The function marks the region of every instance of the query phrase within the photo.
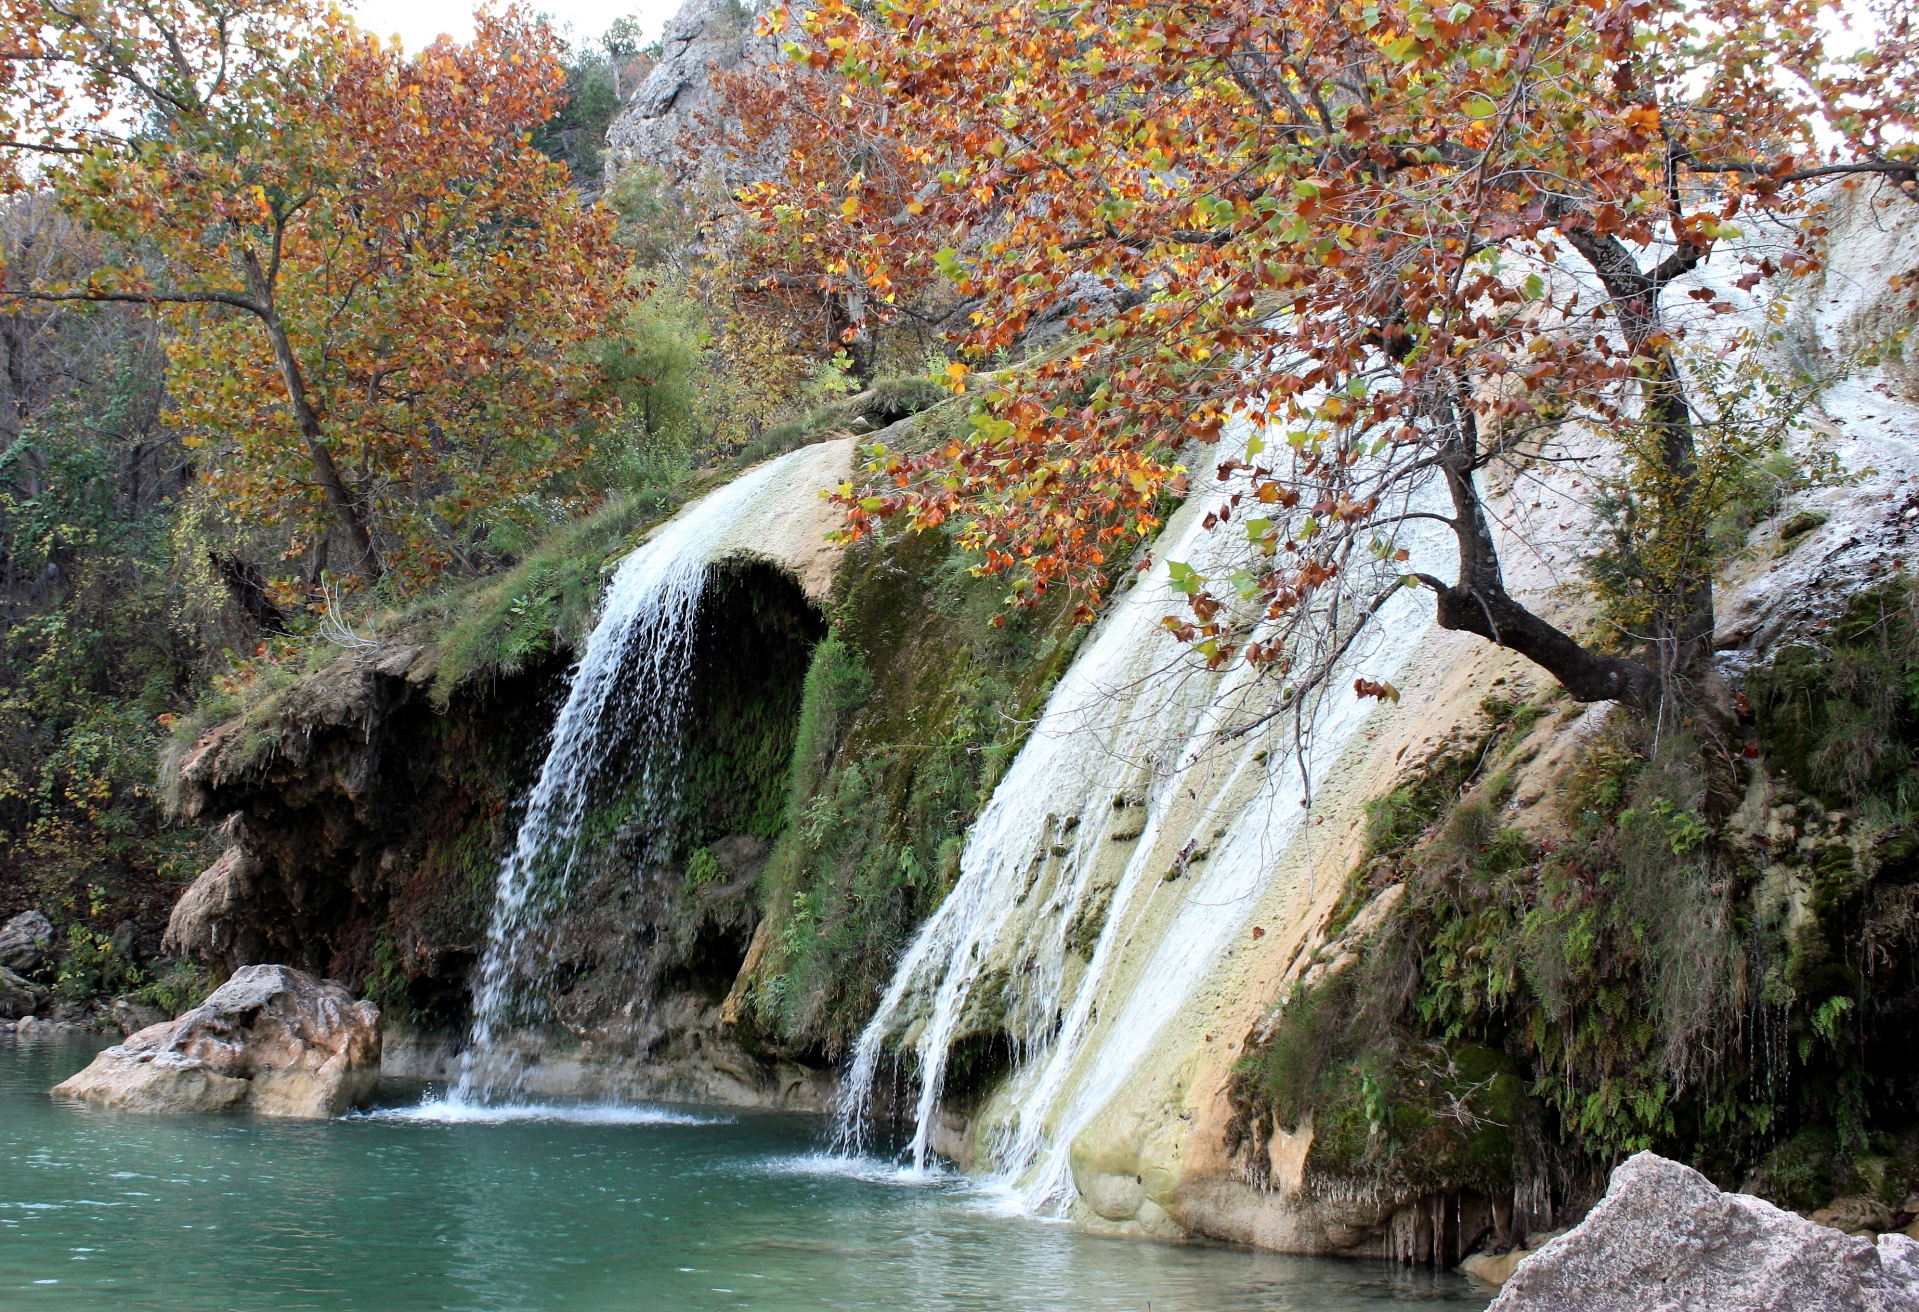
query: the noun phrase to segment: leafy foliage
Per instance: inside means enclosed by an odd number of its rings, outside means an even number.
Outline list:
[[[0,313],[0,578],[0,915],[38,906],[56,919],[63,946],[74,924],[103,936],[131,917],[155,935],[176,890],[200,865],[201,838],[163,829],[156,811],[153,763],[169,717],[185,709],[191,685],[224,665],[222,647],[244,643],[247,629],[222,614],[227,600],[205,554],[211,545],[233,546],[207,537],[193,507],[184,453],[161,424],[160,350],[152,321],[130,307]],[[0,199],[0,252],[11,266],[56,272],[95,257],[101,246],[40,196]]]
[[[1778,772],[1770,783],[1727,778],[1724,755],[1679,732],[1653,748],[1624,716],[1595,736],[1561,803],[1563,837],[1530,838],[1502,821],[1509,769],[1528,717],[1503,704],[1488,704],[1490,729],[1370,808],[1372,854],[1333,920],[1337,931],[1370,896],[1399,883],[1406,891],[1382,929],[1358,946],[1359,964],[1295,988],[1259,1036],[1239,1075],[1243,1133],[1290,1128],[1314,1116],[1314,1170],[1338,1178],[1423,1189],[1498,1189],[1647,1147],[1694,1161],[1726,1181],[1754,1179],[1775,1198],[1800,1206],[1821,1206],[1837,1192],[1899,1193],[1919,1172],[1888,1175],[1897,1130],[1913,1118],[1912,1063],[1899,1043],[1884,1043],[1919,1003],[1919,980],[1902,954],[1919,936],[1912,898],[1916,831],[1906,785],[1917,734],[1904,703],[1914,658],[1910,588],[1894,585],[1862,594],[1820,647],[1789,648],[1748,675],[1758,766]],[[1868,709],[1881,715],[1871,767],[1848,774],[1822,754],[1846,751]]]
[[[481,15],[470,45],[434,45],[412,59],[299,0],[226,9],[189,4],[166,11],[44,8],[34,0],[13,0],[3,17],[43,58],[18,65],[14,94],[32,112],[57,102],[65,109],[27,146],[49,153],[45,176],[64,206],[95,230],[123,240],[127,253],[76,279],[24,288],[29,296],[177,306],[179,334],[168,344],[176,421],[190,445],[207,449],[205,476],[235,515],[290,527],[286,547],[316,570],[336,532],[340,570],[369,578],[390,566],[403,590],[416,589],[452,563],[475,565],[490,520],[526,518],[538,488],[581,460],[585,443],[566,439],[598,406],[578,348],[598,330],[617,292],[609,217],[581,208],[561,168],[527,145],[526,132],[550,116],[565,87],[552,34],[515,12]],[[145,130],[118,136],[127,119]]]
[[[1472,477],[1492,458],[1579,455],[1578,439],[1643,422],[1682,501],[1699,470],[1676,346],[1692,315],[1732,308],[1707,288],[1670,313],[1660,299],[1746,219],[1808,215],[1823,178],[1877,173],[1914,195],[1911,29],[1893,5],[1879,12],[1878,44],[1855,57],[1830,50],[1813,7],[1738,0],[1612,4],[1539,0],[1435,8],[1422,3],[1042,4],[833,1],[806,12],[788,43],[789,159],[740,198],[780,259],[833,295],[898,315],[941,279],[964,301],[954,375],[1003,361],[1035,323],[1102,301],[1060,349],[984,379],[973,430],[931,451],[875,451],[868,478],[840,496],[852,535],[894,516],[921,528],[944,524],[1025,604],[1063,584],[1090,614],[1131,543],[1157,530],[1161,493],[1184,491],[1183,451],[1216,442],[1234,418],[1285,436],[1222,467],[1235,481],[1214,522],[1240,517],[1249,545],[1232,581],[1192,578],[1189,621],[1168,624],[1216,664],[1237,653],[1308,686],[1393,588],[1415,579],[1441,592],[1441,624],[1480,632],[1540,660],[1582,700],[1649,696],[1653,672],[1592,660],[1505,596]],[[1463,557],[1457,586],[1400,565],[1404,498],[1443,473]],[[1659,670],[1697,661],[1711,612],[1702,574],[1661,602]],[[1749,276],[1815,267],[1814,246],[1802,243]],[[787,32],[783,9],[762,30]]]

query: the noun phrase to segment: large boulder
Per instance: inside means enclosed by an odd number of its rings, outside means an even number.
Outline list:
[[[378,1081],[381,1050],[380,1014],[373,1002],[355,1001],[342,986],[285,966],[257,965],[242,968],[195,1009],[172,1021],[152,1025],[100,1053],[86,1069],[53,1089],[53,1094],[143,1113],[202,1112],[246,1109],[269,1116],[317,1118],[335,1116],[370,1097]]]
[[[1919,1243],[1901,1234],[1882,1234],[1876,1242],[1829,1229],[1750,1195],[1723,1193],[1699,1172],[1644,1151],[1614,1169],[1607,1194],[1582,1223],[1521,1261],[1488,1312],[1919,1312]]]
[[[47,917],[38,910],[29,910],[13,917],[0,927],[0,968],[25,973],[34,971],[45,961],[53,938],[53,926]]]
[[[44,1000],[46,991],[39,986],[0,965],[0,1019],[20,1019],[35,1014]]]

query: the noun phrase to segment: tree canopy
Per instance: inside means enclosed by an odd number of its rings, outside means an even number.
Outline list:
[[[1215,520],[1238,519],[1248,550],[1230,579],[1182,575],[1192,614],[1167,624],[1217,662],[1239,654],[1289,675],[1289,696],[1314,684],[1391,588],[1422,582],[1438,592],[1440,624],[1479,633],[1539,661],[1577,697],[1653,703],[1701,656],[1712,630],[1707,520],[1721,456],[1699,450],[1707,416],[1689,393],[1670,288],[1753,224],[1780,228],[1789,251],[1747,277],[1806,273],[1817,261],[1817,187],[1867,176],[1919,195],[1919,35],[1903,6],[1883,6],[1863,51],[1840,52],[1824,6],[1792,0],[1339,0],[1331,4],[1278,0],[885,0],[873,6],[826,0],[800,22],[782,78],[811,87],[788,115],[785,167],[740,194],[747,211],[791,264],[885,317],[939,279],[965,300],[956,344],[974,367],[1002,364],[1034,321],[1100,295],[1114,312],[1080,316],[1068,344],[987,379],[971,436],[926,452],[878,452],[871,481],[841,493],[853,535],[891,518],[924,528],[951,521],[1022,602],[1067,585],[1095,605],[1133,541],[1157,529],[1165,493],[1184,491],[1178,455],[1242,419],[1286,440],[1221,468],[1239,482]],[[1507,594],[1477,479],[1490,460],[1519,453],[1551,459],[1569,424],[1614,433],[1647,501],[1639,510],[1641,607],[1613,654],[1576,642]],[[1455,580],[1408,572],[1395,535],[1411,515],[1445,520],[1461,548]],[[1443,484],[1446,504],[1416,509],[1408,499],[1424,481]],[[1681,303],[1702,314],[1727,309],[1696,288]]]
[[[115,244],[114,256],[80,279],[10,286],[10,298],[129,301],[171,307],[180,317],[169,343],[174,421],[206,454],[208,477],[238,516],[290,526],[289,550],[335,570],[367,581],[389,570],[408,588],[483,545],[490,522],[530,515],[529,496],[585,454],[573,430],[603,405],[585,352],[620,293],[610,215],[582,206],[565,169],[531,146],[528,134],[551,118],[566,92],[559,45],[544,23],[515,10],[482,13],[470,44],[437,43],[411,57],[306,0],[181,0],[158,7],[3,0],[0,25],[17,43],[4,64],[11,186],[49,188],[66,208]]]

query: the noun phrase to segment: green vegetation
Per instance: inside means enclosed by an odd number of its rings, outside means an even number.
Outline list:
[[[852,551],[840,577],[832,633],[817,646],[805,682],[785,824],[766,871],[763,894],[769,949],[752,984],[753,1015],[765,1041],[788,1051],[838,1056],[868,1017],[905,942],[955,880],[964,831],[1010,759],[1080,636],[1064,606],[1049,604],[994,626],[1002,589],[972,574],[965,557],[943,533],[931,532],[882,543],[867,539]]]
[[[550,290],[606,308],[552,367],[582,379],[595,401],[570,424],[542,425],[527,407],[484,400],[497,368],[478,369],[463,387],[470,411],[419,430],[403,476],[372,470],[349,453],[369,429],[342,412],[393,389],[391,418],[425,423],[414,384],[381,367],[358,389],[339,378],[364,362],[355,347],[307,381],[345,387],[318,408],[340,426],[339,468],[364,510],[389,494],[433,513],[380,545],[402,555],[429,548],[436,573],[370,578],[324,515],[277,519],[260,507],[312,495],[311,450],[289,445],[270,467],[201,441],[209,423],[253,441],[285,407],[284,383],[268,369],[205,368],[205,340],[217,338],[259,364],[255,323],[209,315],[163,316],[150,306],[21,301],[20,289],[105,286],[98,271],[137,269],[140,285],[165,290],[190,281],[200,256],[229,249],[234,211],[208,219],[220,241],[197,241],[188,216],[166,230],[179,249],[113,236],[129,212],[75,204],[54,166],[29,176],[0,169],[0,671],[0,917],[36,906],[55,919],[68,993],[134,987],[133,967],[149,973],[170,905],[224,841],[201,827],[166,822],[155,760],[187,750],[213,725],[238,720],[230,759],[264,763],[315,690],[347,690],[365,640],[422,648],[441,725],[417,746],[453,800],[433,822],[407,892],[413,922],[339,949],[396,1006],[445,1008],[446,996],[414,997],[438,944],[472,939],[529,737],[504,745],[452,722],[501,712],[489,696],[537,687],[586,631],[610,566],[652,525],[743,467],[838,431],[870,432],[951,396],[911,370],[945,367],[917,328],[876,356],[903,373],[855,388],[842,345],[813,295],[759,287],[730,245],[699,239],[699,204],[644,168],[623,171],[597,214],[580,211],[601,187],[604,131],[659,57],[622,21],[596,41],[559,48],[532,27],[486,30],[533,43],[494,70],[539,82],[535,57],[566,78],[566,95],[531,145],[570,166],[579,195],[554,194],[552,170],[533,160],[496,199],[509,207],[541,191],[573,229],[592,230],[608,276]],[[701,756],[687,795],[722,827],[769,835],[784,824],[787,739],[744,723],[734,747],[772,753],[763,788],[736,788],[751,753]],[[525,364],[515,333],[560,315],[440,320],[420,297],[398,298],[420,311],[374,353],[438,368],[459,358]],[[269,60],[287,48],[373,59],[379,48],[334,43],[315,14],[272,4],[253,17],[290,39],[253,44],[201,5],[168,16],[182,42],[172,58]],[[447,453],[495,423],[557,450],[551,469],[513,482],[504,446],[478,463],[511,485],[497,506],[465,501]],[[360,157],[381,144],[339,127],[337,99],[302,103],[318,146]],[[418,352],[420,334],[466,332],[461,349]],[[131,922],[135,941],[125,960],[96,950]],[[452,167],[449,151],[422,150],[402,167]],[[160,39],[145,27],[134,60],[159,57]],[[186,138],[163,131],[147,144],[176,155]],[[0,111],[32,137],[17,94]],[[733,815],[714,800],[737,796],[750,814]],[[68,20],[30,7],[32,23]],[[485,62],[484,40],[459,56]],[[464,174],[442,194],[468,196]]]
[[[1644,1147],[1690,1160],[1732,1185],[1755,1177],[1781,1201],[1817,1206],[1871,1176],[1874,1192],[1895,1203],[1916,1180],[1906,1135],[1915,1062],[1900,1035],[1918,1001],[1919,823],[1911,797],[1919,738],[1919,635],[1912,588],[1890,584],[1859,596],[1819,643],[1789,647],[1746,677],[1754,765],[1708,713],[1656,745],[1623,715],[1596,734],[1560,806],[1558,832],[1519,831],[1503,819],[1528,716],[1551,710],[1489,704],[1483,733],[1369,808],[1371,855],[1356,874],[1334,922],[1342,930],[1366,901],[1397,884],[1405,892],[1382,927],[1356,948],[1357,964],[1295,989],[1241,1069],[1237,1088],[1247,1132],[1269,1133],[1314,1116],[1312,1168],[1329,1176],[1415,1189],[1499,1189],[1572,1158],[1599,1165]]]
[[[565,105],[533,136],[533,145],[550,157],[568,164],[577,185],[596,189],[602,182],[602,146],[609,126],[644,78],[660,52],[659,43],[642,44],[638,23],[629,17],[616,20],[598,40],[577,42],[562,60],[567,82]]]

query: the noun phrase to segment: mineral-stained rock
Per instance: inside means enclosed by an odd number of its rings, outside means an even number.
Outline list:
[[[4,967],[0,967],[0,1019],[16,1019],[34,1014],[45,997],[45,990]]]
[[[1749,1195],[1723,1193],[1697,1171],[1644,1151],[1615,1169],[1607,1195],[1582,1223],[1523,1260],[1488,1312],[1835,1312],[1919,1312],[1919,1242],[1892,1233],[1876,1243],[1824,1227]]]
[[[380,1015],[373,1002],[354,1001],[342,986],[285,966],[258,965],[242,968],[198,1007],[173,1021],[153,1025],[99,1054],[89,1067],[52,1090],[54,1094],[140,1112],[202,1112],[245,1108],[268,1116],[330,1117],[369,1097],[378,1081],[381,1048]]]
[[[260,864],[239,846],[231,846],[192,883],[173,908],[162,943],[163,951],[226,968],[255,961],[265,945],[250,916]]]
[[[1812,1213],[1810,1219],[1819,1224],[1851,1234],[1867,1231],[1877,1233],[1894,1229],[1892,1210],[1876,1199],[1862,1196],[1850,1196],[1837,1199],[1828,1207]]]
[[[53,926],[44,914],[35,909],[15,916],[0,927],[0,967],[17,972],[32,972],[44,962],[53,937]]]

